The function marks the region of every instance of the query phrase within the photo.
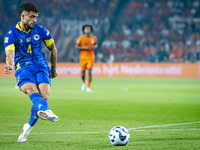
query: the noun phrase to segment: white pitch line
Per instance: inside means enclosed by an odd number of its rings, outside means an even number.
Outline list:
[[[36,133],[29,133],[33,135],[37,135],[41,134],[39,135],[46,134],[59,134],[57,135],[66,134],[64,135],[71,134],[92,134],[97,133],[110,132],[108,131],[103,131],[99,132],[58,132],[52,133],[54,132],[50,133],[51,132],[43,133],[44,132]],[[200,128],[190,128],[186,129],[161,129],[145,130],[133,130],[133,132],[143,132],[158,131],[185,131],[183,130],[187,131],[190,130],[188,131],[200,130]],[[0,133],[0,137],[2,135],[18,135],[21,133]]]
[[[39,133],[29,133],[32,134],[37,134],[35,135],[40,134],[88,134],[91,133],[89,134],[96,133],[101,133],[99,132],[50,132],[44,133],[46,132],[41,132]],[[0,135],[17,135],[21,133],[19,133],[0,133]],[[106,131],[101,131],[104,132]]]
[[[192,131],[196,130],[200,130],[200,128],[189,128],[187,129],[159,129],[145,130],[133,130],[133,132],[137,132],[148,131],[179,131],[188,130]]]
[[[135,132],[150,131],[175,131],[190,130],[200,130],[200,128],[196,128],[180,129],[161,129],[145,130],[136,130],[139,129],[143,129],[154,128],[159,127],[174,126],[180,125],[195,124],[200,123],[200,121],[198,122],[193,122],[183,123],[171,124],[161,125],[147,126],[134,128],[130,128],[127,130],[133,130]],[[49,132],[45,133],[44,132],[36,133],[30,133],[33,134],[90,134],[95,133],[110,132],[108,131],[98,131],[96,132],[51,132],[53,133]],[[2,135],[17,135],[21,133],[0,133],[0,137]]]
[[[143,129],[148,128],[164,127],[169,126],[185,125],[190,124],[195,124],[200,123],[200,121],[196,122],[193,122],[183,123],[171,124],[161,125],[147,126],[142,127],[130,128],[127,130]]]

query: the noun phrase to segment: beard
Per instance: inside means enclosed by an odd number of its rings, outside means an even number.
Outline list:
[[[27,31],[34,28],[34,24],[32,27],[30,24],[26,23],[24,23],[24,27],[25,27]]]

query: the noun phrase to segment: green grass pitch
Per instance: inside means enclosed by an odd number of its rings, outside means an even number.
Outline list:
[[[81,86],[81,78],[56,78],[52,80],[50,96],[48,100],[50,109],[61,119],[56,123],[45,121],[40,119],[34,127],[26,142],[24,143],[17,143],[17,139],[22,130],[23,125],[28,122],[32,104],[28,97],[18,90],[14,89],[15,82],[15,78],[0,78],[0,150],[18,150],[36,150],[40,149],[57,150],[65,149],[70,150],[136,150],[146,150],[179,149],[184,150],[195,149],[200,149],[200,79],[187,79],[143,78],[94,78],[91,87],[92,93],[83,92],[80,90]],[[118,147],[111,145],[109,141],[108,135],[111,128],[119,125],[126,127],[130,133],[130,141],[126,146]]]

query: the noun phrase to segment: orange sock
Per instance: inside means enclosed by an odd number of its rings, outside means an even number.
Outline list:
[[[87,87],[90,88],[91,84],[91,82],[87,82]]]
[[[82,79],[83,83],[85,83],[85,79]]]

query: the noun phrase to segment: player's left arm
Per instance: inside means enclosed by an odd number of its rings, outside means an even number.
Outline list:
[[[51,54],[51,59],[50,57],[51,63],[51,74],[52,78],[54,78],[58,75],[56,71],[57,56],[57,51],[54,41],[50,46],[46,47],[50,50]]]
[[[98,48],[98,44],[95,44],[94,47],[94,49]]]
[[[51,78],[54,78],[58,75],[56,71],[57,55],[57,50],[53,39],[49,31],[45,28],[41,26],[40,31],[41,31],[42,39],[46,46],[49,50],[51,53],[50,59],[51,61]]]
[[[93,46],[90,48],[95,49],[98,47],[97,38],[95,36],[95,42]]]
[[[94,46],[91,46],[91,49],[96,49],[98,46],[98,44],[94,44]]]

